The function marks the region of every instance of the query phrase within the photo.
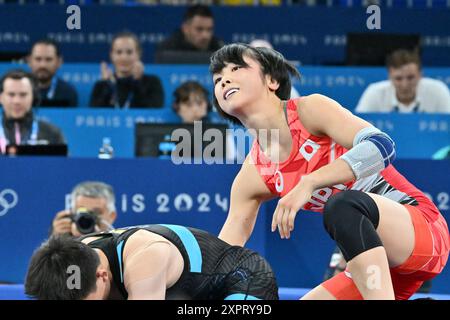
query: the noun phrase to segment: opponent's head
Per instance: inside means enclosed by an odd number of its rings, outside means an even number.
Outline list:
[[[300,77],[296,68],[284,58],[282,54],[270,48],[256,47],[256,48],[246,44],[237,43],[224,46],[213,54],[211,58],[210,71],[213,75],[214,91],[214,97],[213,102],[219,113],[224,117],[236,123],[240,123],[237,117],[242,107],[259,99],[264,95],[274,94],[280,99],[285,100],[290,98],[291,84],[290,76]]]
[[[76,300],[92,298],[104,298],[109,288],[108,272],[101,266],[99,257],[95,250],[83,243],[77,240],[67,236],[53,236],[39,247],[33,254],[28,269],[25,282],[25,293],[29,296],[41,300]]]

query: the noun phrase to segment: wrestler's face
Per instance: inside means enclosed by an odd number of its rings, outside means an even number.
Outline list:
[[[247,64],[247,66],[241,66],[234,63],[228,63],[220,72],[213,75],[214,93],[218,103],[222,110],[230,115],[237,117],[245,106],[265,97],[269,94],[272,88],[272,82],[270,76],[263,75],[260,64],[254,59],[248,56],[244,56],[243,59]]]

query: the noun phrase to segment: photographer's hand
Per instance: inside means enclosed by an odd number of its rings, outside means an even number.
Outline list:
[[[72,222],[70,218],[70,212],[65,210],[58,212],[54,219],[52,224],[53,228],[52,235],[55,235],[71,233],[71,224]]]

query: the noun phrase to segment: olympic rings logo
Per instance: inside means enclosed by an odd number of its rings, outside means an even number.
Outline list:
[[[0,192],[0,217],[5,215],[8,211],[17,205],[18,201],[18,195],[14,190],[10,189],[6,189]]]

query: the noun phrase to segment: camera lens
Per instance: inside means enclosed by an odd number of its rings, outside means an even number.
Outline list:
[[[83,234],[87,234],[95,232],[96,218],[94,214],[87,212],[82,212],[77,214],[74,220],[76,225],[79,232]]]

